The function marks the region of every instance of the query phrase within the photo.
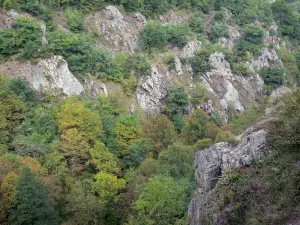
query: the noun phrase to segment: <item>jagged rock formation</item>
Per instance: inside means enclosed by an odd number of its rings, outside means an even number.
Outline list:
[[[18,19],[20,17],[19,13],[15,12],[17,11],[11,10],[7,12],[3,11],[5,12],[0,12],[0,29],[6,29],[11,27],[13,20]]]
[[[158,19],[161,24],[170,25],[175,25],[182,24],[188,21],[189,17],[187,16],[180,15],[180,14],[172,10],[169,10],[166,14],[158,16]]]
[[[141,78],[140,83],[136,91],[137,101],[141,108],[147,113],[152,115],[156,114],[160,112],[161,100],[165,98],[167,94],[168,81],[170,81],[172,76],[168,71],[163,70],[156,67],[151,67],[151,71],[152,69],[151,76],[143,77]]]
[[[241,35],[239,31],[238,26],[228,26],[228,38],[222,37],[219,40],[221,46],[230,48],[231,50],[239,39],[240,39]]]
[[[258,121],[243,133],[240,144],[235,147],[227,143],[218,143],[209,148],[203,150],[196,153],[194,162],[196,179],[198,188],[198,194],[191,200],[189,207],[189,215],[191,219],[191,225],[198,225],[205,224],[204,220],[208,217],[213,220],[210,224],[224,224],[218,214],[215,210],[218,203],[216,199],[212,200],[214,196],[213,190],[217,183],[221,182],[223,174],[230,170],[247,166],[254,162],[259,160],[266,154],[270,154],[270,150],[268,146],[266,137],[268,130],[268,124],[275,119],[275,109],[266,110],[265,116]]]
[[[95,79],[94,78],[90,76],[86,76],[84,79],[84,88],[88,93],[90,96],[97,97],[101,94],[105,94],[108,98],[108,93],[106,85],[100,81]]]
[[[195,39],[193,39],[189,41],[183,48],[180,54],[181,57],[186,58],[194,56],[194,53],[199,50],[200,50],[200,49],[202,45],[203,44],[199,41]]]
[[[264,83],[262,79],[257,74],[250,76],[245,77],[233,75],[231,70],[230,65],[226,60],[223,54],[224,53],[216,52],[211,55],[209,60],[212,70],[206,73],[203,77],[203,84],[206,86],[209,93],[209,97],[212,101],[214,105],[214,108],[219,109],[223,118],[227,121],[227,117],[230,104],[238,111],[243,111],[246,107],[250,107],[256,104],[256,99],[263,99],[264,89]]]
[[[101,39],[100,44],[104,46],[108,49],[113,52],[123,51],[132,52],[137,49],[138,45],[138,30],[143,27],[146,22],[146,18],[142,14],[138,13],[133,15],[125,16],[114,6],[107,6],[103,11],[95,12],[87,15],[85,22],[85,26],[89,32],[98,32],[102,36]]]
[[[0,65],[0,71],[10,77],[21,77],[27,80],[30,86],[39,91],[43,91],[49,89],[56,89],[61,90],[64,94],[69,95],[78,95],[84,91],[84,89],[80,82],[77,80],[69,70],[67,62],[60,56],[54,56],[47,59],[43,59],[37,62],[19,61],[7,61]]]
[[[274,66],[272,65],[277,65],[279,62],[279,58],[275,50],[276,49],[264,48],[260,56],[259,56],[251,62],[250,66],[253,70],[258,71],[264,68],[268,68]]]

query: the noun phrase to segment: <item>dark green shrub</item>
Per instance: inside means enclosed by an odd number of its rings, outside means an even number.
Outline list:
[[[214,15],[214,20],[217,21],[223,21],[224,18],[225,20],[225,17],[224,12],[216,12],[215,17]]]
[[[190,30],[188,26],[186,25],[171,25],[167,27],[166,26],[167,32],[167,41],[174,46],[183,47],[185,46],[187,42],[187,38],[186,37],[190,34]]]
[[[69,26],[71,31],[75,32],[79,32],[83,30],[84,26],[84,19],[83,14],[76,9],[72,10],[71,8],[67,8],[65,12],[67,22]]]
[[[230,131],[223,131],[219,133],[218,134],[216,137],[215,143],[222,142],[226,142],[234,144],[238,143],[238,142],[234,136]]]
[[[204,20],[203,15],[202,13],[196,13],[192,15],[189,21],[189,26],[193,32],[198,33],[203,33],[203,32],[205,28]]]
[[[239,63],[235,64],[236,63],[232,64],[232,72],[235,74],[243,76],[249,76],[254,74],[254,72],[250,69],[248,64],[244,63]]]
[[[290,81],[294,82],[296,81],[300,82],[299,69],[297,65],[297,60],[296,55],[284,49],[280,49],[276,51],[283,64],[284,65],[286,74]]]
[[[189,60],[190,63],[195,74],[199,73],[203,73],[208,71],[212,68],[211,67],[209,63],[209,58],[212,53],[213,52],[206,48],[198,52],[196,52],[195,56],[191,57]]]
[[[264,33],[262,29],[254,25],[247,25],[243,30],[243,35],[239,41],[235,48],[235,50],[239,56],[245,56],[246,53],[249,52],[253,54],[253,55],[257,55],[260,54],[261,51],[264,46]]]
[[[276,88],[282,85],[284,80],[284,70],[280,68],[266,68],[261,71],[261,76],[263,77],[265,84],[273,88]]]
[[[163,25],[156,23],[158,22],[151,21],[147,23],[144,28],[140,30],[139,35],[140,40],[143,45],[143,46],[145,49],[156,48],[162,48],[166,45],[167,41],[167,34],[166,29]]]
[[[111,70],[113,67],[113,59],[110,53],[105,49],[101,47],[96,47],[96,42],[90,34],[70,34],[59,30],[49,34],[48,38],[50,51],[57,55],[61,55],[65,57],[69,64],[69,67],[72,72],[77,75],[82,76],[89,73],[102,78],[108,77],[107,74],[110,74]]]
[[[275,20],[279,23],[279,29],[283,36],[287,36],[293,39],[295,39],[300,40],[300,29],[299,25],[300,21],[300,17],[298,13],[294,13],[292,8],[286,1],[282,0],[278,0],[271,5]]]
[[[30,104],[36,104],[37,102],[36,92],[32,88],[28,87],[26,80],[19,78],[15,79],[13,79],[12,78],[10,87],[12,91],[14,91],[21,100]]]
[[[215,24],[212,28],[211,36],[211,40],[214,42],[218,42],[219,40],[219,38],[223,37],[228,38],[229,36],[228,31],[228,27],[227,25],[219,24]]]
[[[176,131],[179,133],[183,127],[184,127],[185,123],[183,119],[183,116],[179,114],[174,114],[172,118],[172,122]]]
[[[209,138],[203,138],[205,139],[198,140],[195,145],[197,149],[198,150],[210,147],[212,144],[212,140]]]
[[[177,87],[173,87],[168,90],[168,97],[166,105],[166,111],[171,114],[177,113],[178,114],[183,114],[187,112],[188,102],[188,94],[183,88]]]

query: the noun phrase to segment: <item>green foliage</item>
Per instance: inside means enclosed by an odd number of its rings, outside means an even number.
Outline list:
[[[259,54],[264,46],[264,33],[262,29],[254,25],[247,25],[243,30],[243,35],[235,47],[235,50],[240,57],[245,57],[247,52],[249,52],[255,56]]]
[[[136,141],[142,137],[143,135],[142,127],[139,124],[135,115],[129,115],[129,116],[125,116],[120,118],[116,125],[115,129],[116,135],[116,141],[118,146],[120,150],[120,154],[123,156],[127,154],[129,150],[129,146],[133,145]]]
[[[59,134],[61,141],[61,146],[62,150],[69,156],[77,158],[81,158],[85,159],[89,158],[89,149],[93,146],[103,130],[102,124],[100,119],[98,115],[87,108],[74,97],[70,97],[58,109],[57,116],[58,122]]]
[[[143,128],[144,132],[149,139],[159,151],[164,148],[173,143],[176,139],[176,132],[174,127],[170,120],[169,120],[167,116],[163,115],[157,115],[152,117],[151,117],[147,120],[143,126]]]
[[[233,15],[236,21],[239,25],[250,24],[255,22],[255,20],[258,20],[267,24],[271,24],[273,17],[272,12],[270,8],[270,4],[266,2],[263,2],[259,0],[238,0],[240,1],[234,0],[229,0],[227,1],[218,1],[215,3],[215,7],[220,8],[220,6],[222,6],[228,9]]]
[[[235,115],[232,121],[231,125],[233,134],[237,135],[241,134],[244,131],[256,121],[257,119],[263,115],[264,111],[265,108],[262,106],[258,107],[254,107],[249,109],[247,109],[240,113],[236,114]]]
[[[183,47],[187,44],[187,36],[190,35],[190,27],[185,24],[181,25],[169,25],[169,26],[165,28],[167,33],[167,42],[172,45],[174,46]]]
[[[101,142],[97,141],[93,148],[90,149],[91,160],[88,162],[93,165],[97,171],[105,172],[113,174],[119,174],[120,172],[119,163],[117,157],[107,149],[107,147]]]
[[[293,39],[295,39],[299,40],[300,29],[299,26],[300,18],[299,14],[293,12],[292,8],[287,2],[283,0],[280,0],[275,2],[271,5],[275,20],[279,23],[279,29],[283,36],[287,36]]]
[[[193,32],[200,34],[203,33],[205,28],[203,14],[201,13],[197,13],[193,14],[190,18],[189,22],[189,26]]]
[[[221,37],[227,38],[229,37],[228,30],[228,26],[226,25],[220,24],[216,24],[212,27],[211,36],[211,40],[215,43],[219,41],[219,38],[223,38]]]
[[[164,26],[156,22],[152,21],[150,21],[140,30],[139,35],[140,40],[142,43],[145,49],[157,48],[161,48],[165,46],[167,43],[167,35],[166,30]]]
[[[284,96],[282,100],[282,104],[279,113],[279,120],[277,125],[277,129],[272,131],[271,135],[271,142],[273,146],[280,150],[284,152],[289,152],[293,151],[299,154],[300,136],[300,126],[299,121],[300,95],[300,90],[295,90],[294,92],[288,93]]]
[[[149,21],[145,26],[145,27],[140,30],[139,35],[140,41],[145,49],[150,49],[155,48],[159,49],[165,47],[167,43],[168,43],[174,46],[182,47],[186,45],[187,41],[187,37],[190,33],[190,28],[186,24],[178,25],[162,25],[154,21]]]
[[[183,116],[179,114],[174,114],[172,118],[172,122],[176,131],[177,131],[178,134],[184,126],[185,124],[185,123],[183,119]]]
[[[300,82],[299,69],[297,65],[297,61],[296,56],[292,53],[284,49],[279,49],[277,52],[286,70],[287,71],[285,71],[288,77],[292,81]]]
[[[16,136],[11,144],[17,154],[22,156],[41,157],[50,152],[50,148],[41,140],[40,140],[38,136],[29,136],[20,135]]]
[[[202,73],[209,71],[211,68],[210,64],[209,63],[209,58],[212,53],[212,51],[206,48],[200,51],[195,53],[195,56],[191,57],[189,60],[190,63],[195,74]]]
[[[138,219],[149,222],[144,224],[155,224],[162,225],[173,224],[174,218],[178,218],[182,217],[185,213],[186,207],[188,203],[188,197],[189,185],[186,180],[176,180],[171,177],[163,175],[157,175],[150,178],[149,182],[144,188],[138,199],[135,203],[135,207],[139,213]]]
[[[121,178],[117,178],[117,176],[105,172],[101,172],[95,175],[95,180],[93,185],[94,191],[98,194],[99,198],[99,203],[103,205],[107,204],[111,202],[118,202],[119,200],[119,195],[118,195],[125,187],[126,182],[125,180]]]
[[[106,78],[110,72],[109,70],[112,66],[112,57],[109,52],[105,49],[101,47],[96,47],[96,42],[91,35],[87,34],[70,34],[60,30],[50,33],[47,38],[49,42],[49,47],[51,52],[56,55],[61,55],[65,57],[68,62],[69,68],[74,74],[83,76],[87,73],[92,74],[100,78]]]
[[[139,140],[135,143],[129,147],[129,154],[125,156],[124,155],[123,161],[125,168],[135,168],[139,166],[148,156],[148,155],[154,148],[153,144],[151,143],[146,139],[142,139],[140,140]]]
[[[192,147],[186,146],[181,143],[176,143],[168,147],[168,149],[160,153],[158,159],[159,167],[158,169],[160,174],[166,174],[171,176],[176,179],[185,179],[185,178],[189,179],[193,177],[194,173],[193,162],[194,152],[194,148]]]
[[[121,0],[121,4],[125,7],[127,11],[131,12],[138,11],[143,7],[143,3],[145,3],[141,0]]]
[[[203,139],[207,134],[207,130],[205,126],[205,125],[209,120],[209,118],[207,114],[201,109],[197,109],[195,112],[186,119],[185,126],[184,126],[182,131],[182,135],[186,143],[191,145],[196,143],[199,139]]]
[[[196,106],[202,103],[203,103],[208,100],[208,93],[206,88],[203,84],[199,83],[196,83],[196,85],[194,89],[193,89],[191,94],[191,98],[190,102],[194,105]]]
[[[37,138],[41,141],[47,143],[51,143],[55,138],[57,134],[57,124],[56,120],[52,114],[51,110],[46,109],[42,108],[38,108],[33,111],[31,115],[26,118],[23,122],[21,126],[21,133],[27,136],[32,136]]]
[[[244,76],[250,76],[254,74],[254,73],[250,68],[248,64],[243,62],[239,62],[241,63],[233,64],[232,67],[232,72],[237,75]]]
[[[49,196],[45,188],[36,178],[32,171],[28,168],[24,168],[22,172],[22,176],[18,182],[16,188],[17,192],[15,197],[15,201],[10,212],[9,219],[12,225],[21,225],[32,224],[36,225],[40,224],[51,225],[59,224],[58,221],[58,214],[55,208],[53,201]]]
[[[205,139],[198,140],[195,145],[197,149],[197,150],[207,148],[211,146],[212,144],[212,140],[209,138],[203,138]]]
[[[266,68],[261,71],[261,76],[263,77],[265,84],[273,89],[274,89],[282,85],[284,81],[284,70],[280,68]]]
[[[235,144],[238,143],[238,142],[234,136],[230,131],[221,131],[216,137],[215,143],[222,142],[226,142]]]
[[[184,114],[187,112],[188,102],[188,94],[183,88],[177,87],[171,87],[168,92],[168,97],[166,105],[166,111],[171,114]]]
[[[32,88],[28,87],[28,86],[25,80],[20,78],[16,78],[11,80],[11,84],[10,86],[11,90],[13,90],[23,102],[27,102],[28,104],[32,105],[36,104],[37,100],[36,93]]]
[[[99,225],[103,224],[104,220],[104,209],[99,202],[97,198],[84,182],[78,180],[71,183],[70,190],[66,197],[67,204],[65,208],[66,213],[70,216],[70,218],[67,223],[76,225],[87,224]]]
[[[124,80],[123,83],[123,89],[124,93],[128,96],[132,96],[134,93],[138,85],[138,81],[137,83],[135,76],[132,74],[131,74],[128,79]]]
[[[146,0],[148,1],[144,1],[144,8],[143,13],[148,16],[153,17],[156,15],[158,15],[162,14],[166,12],[168,8],[168,4],[167,0]]]
[[[42,32],[40,28],[40,25],[33,19],[31,19],[25,16],[23,16],[13,22],[12,27],[7,29],[3,30],[0,31],[0,53],[1,57],[7,57],[14,54],[18,53],[20,49],[24,48],[25,47],[30,43],[35,44],[36,48],[41,48],[42,44],[41,39],[42,41]],[[23,54],[26,55],[26,52]]]
[[[8,9],[6,10],[13,9],[18,9],[19,7],[18,1],[16,0],[5,0],[2,5],[4,9]]]
[[[84,19],[83,14],[76,9],[72,10],[71,8],[67,8],[65,12],[67,22],[69,26],[71,31],[75,32],[79,32],[83,30],[84,28]]]

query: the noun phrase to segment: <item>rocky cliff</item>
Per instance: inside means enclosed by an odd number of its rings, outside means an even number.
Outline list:
[[[270,124],[276,120],[276,107],[267,108],[264,116],[257,121],[242,134],[240,143],[236,146],[224,142],[218,143],[210,147],[195,153],[194,168],[195,166],[195,176],[197,183],[197,193],[190,202],[189,209],[189,215],[191,219],[191,225],[212,224],[226,224],[226,216],[220,215],[220,211],[218,209],[220,203],[217,198],[214,189],[218,182],[222,183],[226,176],[227,172],[239,168],[243,168],[252,164],[253,162],[261,160],[264,156],[272,153],[272,149],[268,146],[267,139],[267,134],[270,128]],[[283,87],[274,92],[272,100],[274,103],[287,89]]]

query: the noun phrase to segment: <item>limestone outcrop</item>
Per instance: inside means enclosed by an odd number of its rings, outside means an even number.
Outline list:
[[[143,27],[146,22],[146,18],[142,14],[138,13],[131,15],[125,16],[119,11],[117,7],[113,6],[107,6],[101,11],[91,13],[86,17],[85,22],[85,26],[89,32],[98,32],[101,37],[99,44],[104,46],[112,52],[125,51],[133,53],[137,49],[138,45],[138,30]]]
[[[195,170],[195,175],[197,183],[197,193],[191,201],[189,207],[189,215],[191,219],[191,225],[199,225],[204,224],[204,218],[208,216],[214,220],[212,224],[223,224],[217,213],[213,214],[214,212],[210,211],[214,204],[218,204],[217,200],[212,202],[213,191],[216,184],[222,180],[222,176],[228,171],[247,166],[256,161],[260,160],[263,156],[272,153],[267,143],[268,124],[276,119],[274,109],[270,109],[265,111],[265,115],[250,127],[242,134],[241,141],[237,146],[222,142],[214,145],[201,151],[196,152],[194,164]]]
[[[77,80],[69,70],[67,62],[60,56],[53,56],[53,57],[41,60],[37,62],[21,61],[8,61],[0,64],[0,72],[3,73],[9,77],[14,77],[12,78],[20,77],[26,79],[29,85],[38,91],[42,91],[50,89],[54,89],[61,90],[64,94],[69,95],[78,95],[84,91],[84,89],[80,82]]]
[[[241,76],[234,75],[231,70],[230,65],[226,60],[222,52],[216,52],[211,55],[209,60],[212,70],[206,73],[203,77],[203,83],[206,87],[209,93],[209,97],[213,103],[213,108],[220,111],[222,117],[227,120],[228,113],[229,107],[233,107],[237,111],[243,111],[245,108],[250,107],[256,104],[257,99],[263,99],[264,91],[264,83],[262,79],[257,74],[245,77]]]
[[[250,65],[253,70],[258,71],[264,68],[268,68],[279,63],[279,58],[275,50],[276,49],[264,48],[260,56],[259,56],[252,61]]]

